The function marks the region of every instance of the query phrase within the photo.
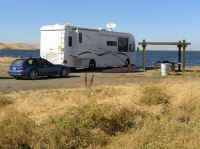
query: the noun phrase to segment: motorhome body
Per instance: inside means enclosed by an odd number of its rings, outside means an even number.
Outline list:
[[[70,67],[81,68],[89,68],[93,69],[97,67],[117,67],[126,65],[131,64],[135,64],[136,57],[135,46],[135,41],[134,36],[128,33],[124,33],[108,31],[104,29],[92,29],[77,27],[73,25],[69,25],[63,24],[65,25],[56,24],[58,25],[52,25],[44,26],[40,28],[41,36],[41,41],[40,56],[50,61],[55,64],[64,64]]]

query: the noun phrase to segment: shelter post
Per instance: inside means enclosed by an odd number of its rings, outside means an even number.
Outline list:
[[[143,71],[146,71],[146,47],[147,45],[145,40],[143,40],[142,44],[143,50],[142,54],[143,58]]]
[[[185,40],[183,40],[183,44],[182,45],[183,49],[182,62],[182,70],[184,73],[185,69],[185,58],[186,52],[185,54],[187,45]]]
[[[181,51],[182,45],[180,40],[178,46],[177,44],[178,48],[178,70],[180,73],[181,69]]]

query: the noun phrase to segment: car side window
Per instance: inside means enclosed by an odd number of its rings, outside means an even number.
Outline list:
[[[37,59],[33,59],[32,65],[37,66],[39,66],[39,63]]]
[[[47,61],[47,64],[50,66],[54,65],[53,64]]]
[[[51,66],[52,64],[51,63],[44,59],[42,59],[42,65],[47,66]]]
[[[33,65],[33,59],[29,59],[28,61],[27,59],[27,63],[26,61],[27,65]]]
[[[46,65],[44,59],[39,60],[41,61],[41,65],[44,66]]]
[[[34,65],[38,66],[42,66],[42,64],[41,59],[35,59],[34,61]]]

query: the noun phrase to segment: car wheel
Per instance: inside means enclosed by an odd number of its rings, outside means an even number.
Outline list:
[[[38,72],[35,70],[31,70],[29,74],[29,78],[32,80],[34,80],[38,79]]]
[[[61,72],[60,76],[63,77],[67,77],[69,73],[69,70],[67,68],[63,68],[61,71]]]
[[[56,76],[54,75],[48,75],[48,78],[52,78]]]
[[[18,80],[22,78],[18,76],[14,76],[15,79]]]
[[[96,67],[96,63],[95,60],[91,60],[89,63],[89,70],[91,71],[95,71]]]
[[[71,68],[70,69],[71,72],[76,72],[76,68],[73,67]]]

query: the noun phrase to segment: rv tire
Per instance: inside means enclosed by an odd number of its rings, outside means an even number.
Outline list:
[[[126,59],[125,66],[129,66],[130,64],[130,60],[128,59]]]
[[[96,68],[96,64],[95,60],[90,60],[89,65],[89,69],[90,71],[94,71]]]

